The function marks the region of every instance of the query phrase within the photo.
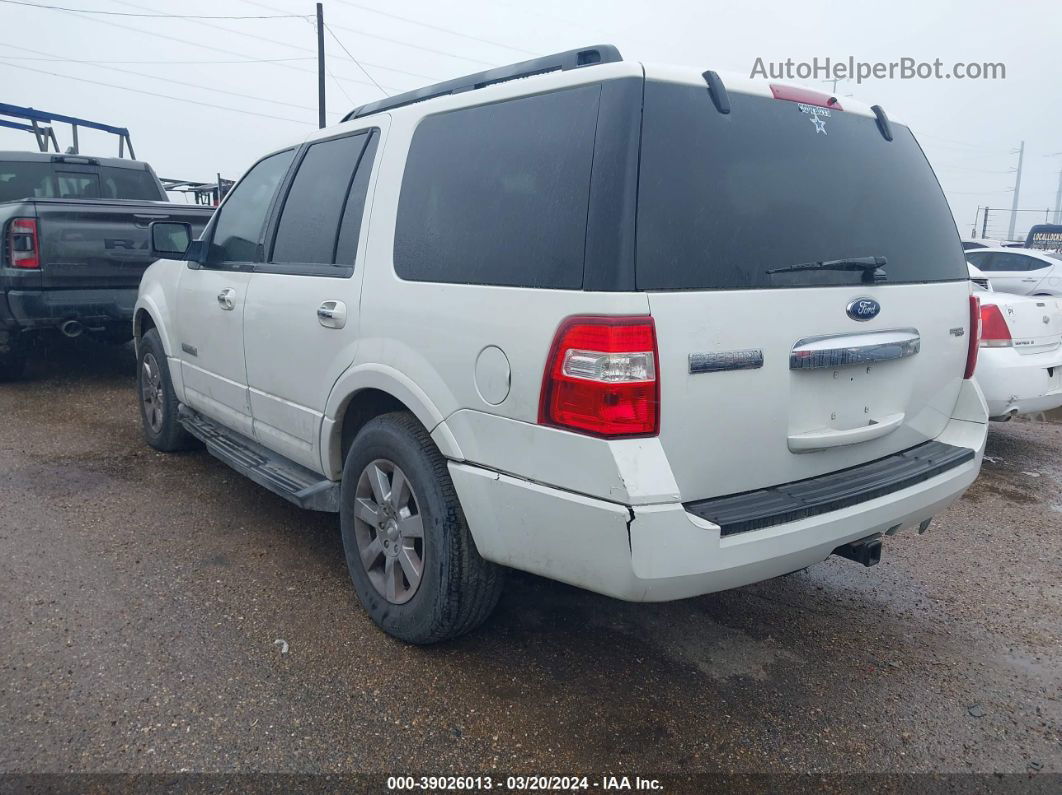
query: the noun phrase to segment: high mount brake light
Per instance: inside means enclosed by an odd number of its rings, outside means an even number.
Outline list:
[[[657,435],[660,423],[658,357],[654,322],[651,317],[595,317],[571,317],[562,322],[555,336],[546,364],[540,398],[539,423],[609,438]]]
[[[15,218],[9,223],[7,237],[9,264],[14,268],[36,269],[40,267],[40,257],[38,227],[36,219],[30,218]]]
[[[970,319],[968,350],[964,379],[969,379],[973,377],[976,367],[981,331],[981,310],[979,297],[974,295],[969,295]]]
[[[980,312],[981,322],[980,347],[1013,347],[1012,335],[1004,317],[998,306],[989,304],[981,307]]]
[[[770,87],[773,97],[778,99],[796,102],[801,104],[821,107],[833,110],[842,111],[843,109],[836,97],[825,93],[799,87],[775,84],[771,83]]]

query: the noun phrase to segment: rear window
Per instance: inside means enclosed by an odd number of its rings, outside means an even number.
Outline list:
[[[104,198],[165,201],[166,197],[161,191],[156,181],[150,172],[142,168],[127,168],[100,166],[100,194]]]
[[[596,84],[449,112],[424,119],[414,134],[407,159],[396,222],[394,261],[397,274],[404,279],[490,285],[579,289],[582,285],[591,171],[600,89]]]
[[[44,162],[0,162],[0,202],[40,198],[157,200],[166,200],[164,195],[150,172],[143,168],[133,168],[81,166],[72,167]]]
[[[769,274],[769,270],[805,263],[852,258],[886,257],[887,283],[930,282],[969,278],[951,211],[921,150],[907,127],[892,123],[893,142],[885,141],[873,118],[835,110],[828,113],[792,102],[732,93],[730,114],[717,112],[705,87],[646,82],[637,221],[636,278],[639,290],[739,289],[856,284],[862,273],[820,270]]]

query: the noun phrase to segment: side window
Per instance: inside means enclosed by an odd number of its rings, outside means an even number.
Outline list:
[[[366,156],[366,144],[373,136],[369,131],[311,144],[300,163],[287,195],[277,225],[271,262],[295,264],[353,264],[353,251],[345,252],[341,260],[336,255],[342,234],[341,223],[345,218],[347,205],[358,204],[358,222],[360,226],[360,210],[364,205],[364,193],[371,164],[371,154]],[[356,194],[359,189],[361,193],[360,200]]]
[[[993,270],[1003,272],[1022,272],[1035,269],[1039,263],[1032,258],[1017,254],[1011,253],[997,252],[993,258]]]
[[[268,157],[258,162],[233,189],[218,213],[212,236],[209,258],[210,265],[224,262],[251,262],[256,260],[258,245],[273,197],[289,166],[295,150],[287,150]]]
[[[965,256],[969,262],[979,269],[986,272],[994,269],[992,263],[993,254],[989,252],[968,251]]]
[[[1023,255],[1019,255],[1023,261],[1023,270],[1032,271],[1048,268],[1052,266],[1048,263],[1033,257]]]
[[[420,281],[570,289],[582,288],[591,170],[601,87],[592,85],[448,112],[423,119],[414,133],[407,159],[397,214],[394,251],[395,270],[401,278]]]

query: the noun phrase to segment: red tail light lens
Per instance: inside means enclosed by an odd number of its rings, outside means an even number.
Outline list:
[[[540,399],[539,423],[609,438],[656,435],[659,430],[659,379],[657,368],[658,355],[654,323],[651,317],[575,317],[566,319],[558,329],[546,365]]]
[[[20,268],[35,269],[40,267],[39,240],[37,223],[36,219],[26,218],[15,218],[10,223],[8,229],[8,246],[9,262],[12,267]]]
[[[998,306],[994,305],[986,305],[981,308],[981,330],[979,347],[1013,347],[1013,341],[1009,328],[1003,315]]]
[[[981,330],[981,311],[979,298],[972,294],[969,298],[970,304],[970,320],[968,353],[964,379],[969,379],[973,377],[976,367]]]

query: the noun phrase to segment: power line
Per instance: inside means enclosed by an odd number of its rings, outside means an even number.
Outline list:
[[[170,83],[246,99],[281,105],[303,110],[316,110],[312,107],[236,92],[172,78],[151,75],[128,69],[72,59],[66,59],[71,62],[89,65],[98,68],[149,79],[158,80]],[[0,46],[23,51],[44,53],[40,51],[0,42]]]
[[[229,55],[240,55],[229,48],[222,48],[209,45],[201,42],[161,33],[109,20],[83,16],[76,12],[63,11],[62,13],[70,13],[81,19],[85,19],[96,23],[184,44]],[[249,62],[267,63],[274,66],[304,73],[313,73],[313,70],[302,68],[286,63],[271,61],[264,61],[246,56]],[[341,78],[349,82],[365,85],[372,85],[371,83],[351,78]],[[227,32],[233,32],[223,28]]]
[[[354,105],[354,101],[350,96],[341,82],[337,80],[329,65],[328,65],[327,56],[322,62],[328,74],[332,79],[336,86],[344,96],[349,104]],[[307,18],[306,22],[316,31],[317,27],[316,18],[312,20]],[[323,40],[321,40],[321,46],[323,51]]]
[[[74,62],[84,64],[139,64],[152,65],[225,64],[246,64],[269,63],[292,61],[303,61],[314,60],[313,56],[286,58],[227,60],[185,60],[177,59],[155,60],[99,60],[77,59],[58,57],[32,57],[20,56],[20,60],[51,62]]]
[[[331,29],[329,25],[325,24],[324,27],[346,53],[349,57],[385,96],[389,96],[388,92],[384,89],[358,61],[350,52],[339,38]]]
[[[369,38],[373,38],[388,42],[388,44],[429,52],[434,55],[443,55],[449,58],[458,58],[462,60],[486,66],[498,66],[490,61],[482,61],[478,58],[470,58],[466,55],[461,55],[455,52],[448,52],[444,50],[437,50],[419,45],[411,45],[409,41],[403,41],[399,39],[380,36],[374,33],[366,33],[355,28],[348,28],[341,24],[332,23],[331,27],[339,31],[344,31]],[[263,8],[268,8],[269,11],[276,11],[275,7],[252,0],[243,0],[243,2]],[[426,75],[418,75],[430,80],[438,80],[438,77],[430,77]],[[389,67],[375,67],[380,68],[391,68]],[[373,63],[368,65],[375,66]]]
[[[530,55],[537,55],[538,53],[525,49],[443,27],[391,13],[383,11],[346,0],[337,0],[340,4],[386,17],[456,36]],[[259,5],[257,2],[252,4]]]
[[[363,36],[387,42],[396,45],[419,50],[446,57],[458,59],[491,67],[498,66],[496,63],[449,52],[413,44],[400,40],[374,34],[346,26],[336,24],[331,26],[337,29]]]
[[[265,15],[195,15],[152,13],[135,13],[88,9],[81,9],[27,2],[23,0],[0,0],[0,3],[49,10],[55,10],[86,14],[94,14],[110,16],[187,19],[224,19],[239,20],[262,19],[305,18],[306,15],[285,14]]]
[[[286,41],[250,33],[195,19],[189,19],[188,21],[207,27],[225,32],[231,35],[235,35],[264,42],[273,45],[281,46],[305,52],[313,52],[316,56],[316,50]],[[423,79],[436,79],[430,76],[381,65],[370,64],[375,67]],[[113,0],[111,1],[129,7],[145,10],[145,7],[125,0]],[[305,21],[310,21],[310,17],[304,17]],[[364,81],[355,81],[354,81],[365,85]]]
[[[150,96],[243,114],[306,125],[313,125],[307,121],[258,112],[234,108],[230,106],[213,104],[135,88],[44,70],[13,63],[0,58],[0,63],[8,67],[58,77],[69,80]]]

